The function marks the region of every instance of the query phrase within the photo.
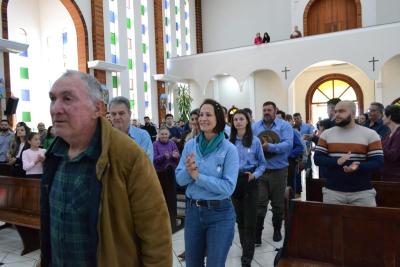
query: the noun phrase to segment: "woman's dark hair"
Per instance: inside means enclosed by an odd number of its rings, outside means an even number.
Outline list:
[[[198,108],[193,110],[190,112],[189,118],[190,117],[193,115],[195,115],[199,116],[199,111],[200,111]]]
[[[263,38],[263,43],[269,43],[270,41],[270,37],[268,33],[266,32],[265,31]]]
[[[396,105],[389,105],[385,108],[384,113],[386,117],[389,117],[390,115],[390,118],[394,123],[399,124],[400,124],[400,106]]]
[[[14,158],[18,153],[21,142],[21,140],[18,136],[18,127],[24,127],[25,129],[25,138],[27,141],[27,137],[30,135],[31,129],[23,122],[22,122],[17,123],[17,125],[14,140],[13,144],[11,146],[11,154]],[[26,142],[25,146],[27,146],[29,144]]]
[[[46,138],[50,138],[53,137],[51,133],[51,131],[53,127],[54,126],[49,126],[47,130],[46,137]]]
[[[35,135],[39,135],[39,133],[35,132],[30,132],[29,135],[28,134],[26,139],[29,141],[33,140],[32,139]]]
[[[219,104],[219,103],[212,99],[205,99],[203,103],[201,104],[200,109],[201,111],[202,106],[206,104],[213,106],[215,115],[216,117],[216,125],[214,129],[213,128],[213,132],[218,133],[223,132],[225,129],[225,119],[224,115],[223,106]]]
[[[233,116],[233,120],[237,114],[241,114],[244,115],[247,121],[246,130],[242,140],[242,143],[244,147],[251,147],[251,146],[253,139],[253,135],[250,118],[249,113],[242,109],[239,110],[237,110]],[[230,142],[234,144],[235,144],[236,139],[237,135],[237,130],[234,125],[234,123],[232,123],[230,137]]]

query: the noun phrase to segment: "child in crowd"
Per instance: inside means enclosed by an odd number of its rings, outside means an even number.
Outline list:
[[[39,178],[43,171],[43,163],[45,159],[45,154],[46,150],[39,147],[41,142],[40,141],[40,134],[32,132],[28,137],[28,143],[30,144],[30,148],[24,151],[22,154],[23,169],[26,171],[26,177]]]

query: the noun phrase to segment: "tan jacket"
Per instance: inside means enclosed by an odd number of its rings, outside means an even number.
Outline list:
[[[135,266],[168,267],[172,266],[172,246],[170,221],[168,211],[160,184],[153,166],[143,150],[127,135],[112,127],[106,119],[100,118],[101,128],[102,151],[96,166],[96,174],[102,185],[97,231],[98,235],[98,246],[97,251],[98,267],[122,267]],[[42,257],[42,266],[44,262]]]
[[[102,183],[102,188],[98,229],[99,236],[98,255],[98,267],[152,266],[167,267],[172,265],[172,246],[170,221],[168,211],[163,194],[155,169],[143,150],[127,135],[120,132],[112,127],[106,119],[101,118],[102,152],[96,165],[97,175]]]

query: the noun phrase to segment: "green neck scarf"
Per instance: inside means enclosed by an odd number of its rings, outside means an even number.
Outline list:
[[[221,132],[215,136],[209,141],[207,141],[203,132],[201,132],[198,137],[198,141],[201,154],[204,156],[205,156],[211,153],[216,150],[217,146],[225,139],[224,133],[222,132]]]

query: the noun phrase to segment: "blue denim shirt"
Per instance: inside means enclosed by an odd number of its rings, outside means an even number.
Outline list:
[[[7,161],[7,154],[9,150],[10,146],[11,143],[14,136],[11,131],[6,131],[8,132],[2,133],[0,135],[0,162],[4,162]]]
[[[204,157],[200,152],[198,141],[198,137],[190,140],[185,144],[179,164],[176,169],[176,181],[181,186],[187,185],[186,196],[193,199],[210,200],[220,200],[230,198],[235,188],[237,180],[239,168],[239,157],[236,147],[225,138],[218,146],[216,150]],[[185,162],[188,156],[193,153],[194,154],[196,163],[200,174],[195,182],[186,170]]]
[[[153,152],[154,154],[153,145],[150,136],[147,131],[137,128],[138,127],[129,126],[128,133],[131,138],[143,149],[149,158],[152,163],[153,161]]]
[[[305,134],[313,134],[314,132],[314,127],[312,125],[305,123],[301,123],[299,131],[301,136],[302,141]],[[305,141],[305,143],[307,147],[311,146],[311,141]]]
[[[264,172],[266,168],[266,162],[260,140],[255,136],[253,136],[252,143],[250,147],[245,147],[240,139],[237,137],[235,144],[238,151],[239,159],[239,170],[243,172],[253,168],[257,168],[251,173],[258,179]]]
[[[280,138],[280,143],[274,144],[269,144],[269,152],[278,153],[275,156],[267,160],[267,168],[265,169],[271,170],[276,169],[280,169],[284,168],[288,166],[288,157],[292,150],[293,146],[293,130],[290,124],[283,120],[278,118],[275,118],[274,122],[268,127],[264,124],[263,119],[253,124],[253,134],[257,136],[262,132],[267,130],[271,130],[275,132]]]

